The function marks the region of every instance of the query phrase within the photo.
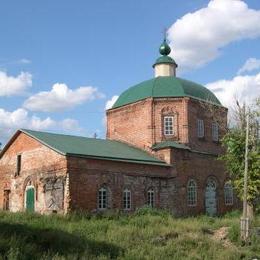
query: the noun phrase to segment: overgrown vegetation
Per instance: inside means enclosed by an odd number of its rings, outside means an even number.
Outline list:
[[[233,126],[229,130],[222,140],[222,145],[226,148],[226,153],[220,158],[225,161],[227,169],[231,176],[232,182],[237,194],[242,201],[243,197],[243,193],[245,161],[246,126],[246,116],[248,113],[249,119],[248,162],[248,190],[247,199],[249,203],[255,210],[260,212],[260,138],[259,134],[260,114],[260,96],[253,104],[246,106],[245,103],[242,107],[238,102],[236,108],[233,113],[234,119]]]
[[[239,221],[240,213],[233,213],[220,218],[212,218],[205,216],[182,218],[175,218],[164,211],[146,209],[138,210],[135,214],[129,216],[114,213],[92,216],[85,214],[73,214],[66,216],[53,215],[49,216],[42,216],[34,214],[0,212],[0,259],[125,259],[251,259],[255,257],[260,258],[260,238],[253,236],[250,245],[242,246],[239,237]],[[260,227],[260,216],[257,216],[254,224]]]

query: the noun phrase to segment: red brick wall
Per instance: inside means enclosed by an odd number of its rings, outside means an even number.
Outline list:
[[[152,99],[146,99],[132,104],[111,110],[107,110],[107,138],[110,139],[122,141],[141,148],[142,149],[146,149],[152,145],[152,132],[151,128],[152,112]]]
[[[217,121],[219,124],[219,139],[223,136],[226,130],[227,118],[227,110],[222,107],[216,106],[203,102],[189,98],[160,98],[152,99],[150,98],[145,100],[107,111],[107,138],[122,141],[149,151],[152,151],[148,148],[155,144],[165,140],[174,140],[189,145],[192,149],[200,151],[205,151],[217,154],[223,152],[219,142],[212,141],[212,122]],[[176,134],[172,136],[164,136],[163,131],[163,117],[167,115],[173,115],[175,119],[175,128]],[[200,140],[197,136],[197,119],[204,119],[205,137]]]
[[[184,143],[188,143],[187,136],[187,127],[188,121],[187,123],[186,103],[186,99],[180,98],[159,98],[154,100],[154,123],[155,139],[153,143],[158,143],[165,140],[172,140]],[[163,132],[163,118],[168,115],[169,116],[173,116],[175,124],[174,125],[174,129],[176,133],[172,136],[165,136]]]
[[[173,164],[176,168],[177,175],[176,182],[178,192],[179,196],[179,200],[178,207],[175,211],[185,214],[193,215],[201,213],[205,213],[205,190],[207,181],[209,177],[213,177],[217,183],[217,210],[218,214],[222,214],[231,209],[239,207],[239,201],[235,198],[233,206],[226,206],[224,200],[224,184],[228,180],[228,175],[225,170],[223,163],[213,156],[186,151],[182,150],[174,149],[172,152]],[[187,184],[190,179],[194,179],[196,181],[198,188],[198,192],[197,207],[187,206]]]
[[[122,195],[124,188],[130,189],[132,194],[133,209],[143,207],[146,203],[146,193],[149,187],[153,187],[155,191],[155,199],[156,207],[165,207],[173,209],[175,204],[176,196],[173,195],[176,193],[174,182],[174,173],[172,172],[172,168],[128,163],[117,162],[101,160],[93,160],[73,157],[69,157],[68,162],[70,184],[69,184],[71,204],[70,203],[72,209],[85,209],[89,211],[93,211],[97,210],[97,198],[98,190],[104,185],[110,190],[110,197],[109,204],[110,208],[119,209],[123,209],[122,200]]]
[[[54,176],[65,176],[67,166],[65,157],[52,150],[39,142],[23,133],[20,133],[18,136],[6,151],[0,161],[0,209],[3,208],[3,192],[5,184],[11,190],[10,197],[10,210],[13,211],[23,210],[24,206],[24,192],[26,183],[31,180],[36,189],[36,210],[40,212],[46,210],[43,188],[44,179]],[[21,154],[21,171],[19,176],[15,177],[17,157],[18,154]]]
[[[188,120],[189,130],[188,128],[189,135],[188,137],[190,142],[189,145],[192,149],[201,151],[205,151],[217,154],[224,152],[221,147],[220,142],[214,142],[212,139],[212,122],[216,120],[219,124],[219,141],[223,137],[226,131],[227,123],[227,111],[225,108],[212,105],[202,102],[190,99],[188,105]],[[197,119],[203,119],[204,123],[204,130],[205,138],[198,138],[197,133]]]

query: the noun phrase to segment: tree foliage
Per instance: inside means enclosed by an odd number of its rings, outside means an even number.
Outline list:
[[[245,153],[246,131],[246,113],[249,113],[249,129],[248,162],[248,196],[247,198],[250,204],[255,208],[260,208],[260,151],[259,128],[260,104],[260,99],[257,99],[255,103],[251,107],[247,107],[244,105],[241,107],[237,101],[237,108],[235,112],[235,121],[232,128],[230,128],[222,140],[222,145],[226,148],[226,153],[220,158],[225,161],[227,169],[231,176],[232,182],[238,196],[242,199],[243,197],[244,174],[245,166]]]

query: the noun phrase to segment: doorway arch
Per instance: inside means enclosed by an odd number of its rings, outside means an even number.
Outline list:
[[[209,178],[207,181],[205,191],[205,204],[206,214],[210,216],[215,216],[217,213],[217,201],[216,197],[217,193],[217,185],[216,181],[212,178]]]

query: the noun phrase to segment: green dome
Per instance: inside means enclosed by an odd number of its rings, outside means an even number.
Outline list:
[[[166,56],[162,56],[158,58],[153,66],[153,67],[158,64],[175,64],[177,68],[177,66],[178,66],[174,60],[175,59],[170,58],[172,57]]]
[[[201,85],[195,83],[190,81],[175,77],[169,76],[167,77],[160,77],[154,78],[150,80],[145,81],[128,89],[121,94],[115,103],[112,108],[116,108],[145,99],[151,97],[157,98],[164,97],[189,97],[204,101],[218,105],[221,105],[220,101],[217,98],[211,91]]]

